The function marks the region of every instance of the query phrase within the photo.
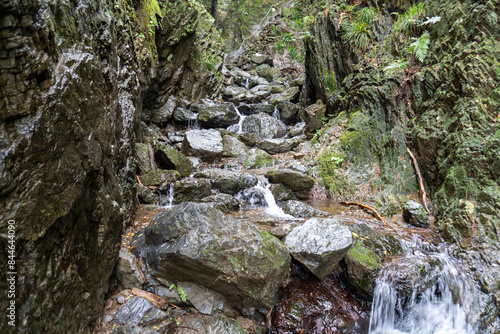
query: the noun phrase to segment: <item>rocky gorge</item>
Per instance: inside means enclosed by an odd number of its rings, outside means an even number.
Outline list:
[[[497,1],[459,2],[420,2],[361,3],[309,1],[263,3],[258,22],[235,53],[234,41],[223,46],[225,4],[209,1],[81,1],[62,3],[7,1],[1,2],[2,84],[1,146],[2,258],[8,258],[8,221],[16,223],[16,325],[5,323],[8,300],[2,299],[2,332],[39,333],[500,333],[498,238],[500,199],[498,127],[499,46]],[[431,35],[423,58],[415,50],[417,41]],[[355,40],[348,36],[359,27],[362,33]],[[1,289],[7,291],[7,278],[2,277]],[[9,271],[5,261],[2,276]]]

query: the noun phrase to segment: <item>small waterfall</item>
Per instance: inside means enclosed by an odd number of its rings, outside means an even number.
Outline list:
[[[293,219],[294,217],[285,213],[281,208],[277,206],[275,199],[270,189],[270,185],[265,177],[259,175],[258,180],[258,184],[250,189],[246,189],[236,195],[236,198],[243,199],[247,201],[251,206],[266,205],[266,210],[265,208],[266,213],[272,216],[284,218],[289,219]]]
[[[420,246],[413,242],[410,247],[406,246],[406,256],[400,259],[396,259],[397,265],[390,264],[383,269],[377,281],[374,296],[370,321],[369,334],[472,334],[476,332],[467,321],[466,308],[470,303],[470,289],[466,277],[460,270],[456,261],[445,252],[434,249],[434,252],[428,252],[429,244],[420,242]],[[438,278],[432,286],[418,293],[414,285],[411,297],[400,297],[395,282],[405,275],[399,269],[406,267],[405,260],[409,264],[417,258],[425,255],[431,261],[439,264]]]
[[[242,126],[244,119],[248,116],[246,116],[242,114],[241,113],[237,107],[235,107],[238,115],[239,117],[238,128],[238,132],[237,130],[236,134],[241,134],[242,132]]]
[[[280,112],[276,106],[275,105],[274,111],[271,116],[276,119],[279,120],[281,120],[280,113]]]
[[[249,78],[246,78],[245,83],[244,85],[247,90],[248,90],[250,86],[249,82]]]
[[[200,128],[199,122],[197,118],[196,119],[192,119],[188,120],[188,130],[199,130]]]
[[[170,209],[173,207],[174,195],[174,182],[170,183],[168,193],[165,195],[161,195],[159,201],[162,206],[166,209]]]

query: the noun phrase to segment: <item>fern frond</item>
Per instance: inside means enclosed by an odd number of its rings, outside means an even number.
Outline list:
[[[396,72],[403,70],[407,67],[408,63],[408,62],[401,60],[392,63],[386,67],[384,68],[384,72],[386,72],[386,74],[391,75]]]
[[[438,22],[442,19],[441,18],[440,16],[436,16],[434,17],[427,17],[427,20],[426,21],[422,23],[422,25],[433,24]]]
[[[410,53],[414,54],[419,61],[423,62],[427,54],[429,48],[430,40],[430,36],[429,32],[425,31],[419,38],[414,40],[414,42],[410,44],[409,49]]]

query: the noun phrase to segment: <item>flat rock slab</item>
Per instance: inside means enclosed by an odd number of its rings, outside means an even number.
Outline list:
[[[208,130],[191,130],[186,132],[182,145],[182,152],[183,154],[197,157],[204,161],[209,163],[220,160],[223,152],[223,148],[222,137],[218,131],[212,129]]]
[[[348,227],[344,225],[337,219],[323,219],[313,218],[308,220],[303,224],[293,229],[287,236],[285,240],[285,244],[294,258],[301,263],[320,279],[324,278],[330,274],[338,263],[345,255],[353,243],[352,234]]]

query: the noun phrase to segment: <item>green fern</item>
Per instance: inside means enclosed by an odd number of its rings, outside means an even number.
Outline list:
[[[414,42],[410,44],[408,48],[409,52],[414,55],[415,55],[417,59],[421,62],[423,62],[428,52],[430,41],[430,36],[429,32],[425,31],[419,38],[413,38]]]
[[[399,61],[394,62],[384,68],[385,73],[389,76],[400,71],[404,70],[408,66],[408,62],[403,60],[399,60]]]
[[[394,31],[400,34],[403,33],[409,34],[413,32],[418,26],[422,25],[425,12],[424,3],[413,4],[403,15],[399,15],[398,19],[394,25]]]

